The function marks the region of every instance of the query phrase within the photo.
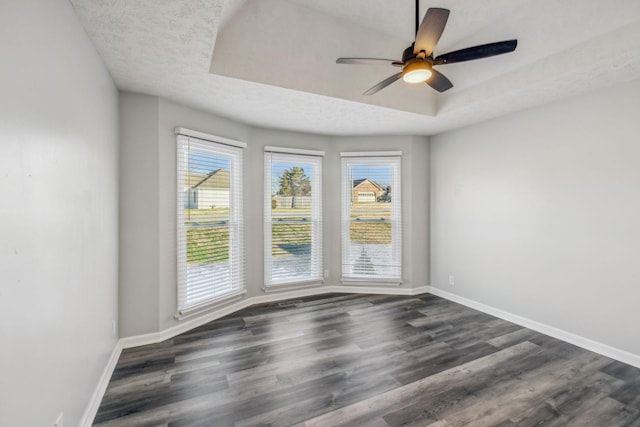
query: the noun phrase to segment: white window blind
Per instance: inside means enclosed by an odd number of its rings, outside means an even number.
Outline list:
[[[177,307],[179,316],[225,298],[244,293],[244,259],[242,193],[242,148],[182,135],[177,136],[177,222],[178,284]]]
[[[369,281],[382,281],[401,282],[402,271],[401,258],[401,238],[402,234],[401,215],[401,156],[397,155],[382,156],[377,152],[375,157],[355,156],[351,153],[342,153],[342,280]]]
[[[309,282],[322,280],[322,159],[324,153],[301,150],[283,149],[281,153],[277,147],[267,147],[265,153],[265,211],[265,286],[271,286]],[[291,153],[298,150],[299,154]]]

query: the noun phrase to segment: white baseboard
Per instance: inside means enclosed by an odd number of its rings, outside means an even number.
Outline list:
[[[95,418],[101,402],[111,378],[111,377],[119,359],[122,349],[123,349],[119,340],[116,344],[104,369],[97,385],[92,395],[88,405],[82,417],[80,426],[85,427],[91,427]]]
[[[640,368],[640,356],[575,334],[523,317],[471,300],[449,292],[436,288],[431,287],[429,293],[483,312],[533,330],[567,342],[585,349],[625,363]]]
[[[396,295],[416,295],[429,292],[429,286],[414,288],[382,287],[378,286],[359,286],[324,286],[277,292],[271,292],[267,294],[247,298],[217,309],[213,309],[198,317],[186,320],[175,326],[159,332],[123,338],[120,341],[123,349],[158,343],[171,338],[217,319],[253,305],[269,303],[289,299],[331,293],[385,294]]]
[[[331,292],[342,293],[367,294],[377,294],[400,295],[404,295],[411,296],[423,294],[429,292],[430,287],[426,286],[415,288],[400,288],[396,286],[394,287],[368,286],[358,285],[343,285],[339,286],[331,286]]]

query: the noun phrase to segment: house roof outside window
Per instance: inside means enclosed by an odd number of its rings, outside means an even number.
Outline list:
[[[386,190],[382,186],[373,180],[368,178],[364,178],[364,179],[353,180],[353,188],[355,188],[361,185],[366,182],[367,182],[371,184],[380,190],[382,191]]]

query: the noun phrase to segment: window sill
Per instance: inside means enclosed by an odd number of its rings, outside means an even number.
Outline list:
[[[247,291],[243,289],[243,290],[219,297],[182,310],[177,311],[174,317],[177,320],[182,320],[196,316],[218,307],[240,299],[246,295]]]
[[[280,284],[275,284],[265,285],[261,290],[266,293],[286,291],[304,288],[320,286],[324,285],[324,280],[320,279],[310,279],[310,280],[291,282],[284,283]]]

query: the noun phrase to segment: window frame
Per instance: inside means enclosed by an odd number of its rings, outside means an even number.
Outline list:
[[[341,283],[354,285],[363,284],[398,285],[403,284],[402,239],[402,155],[401,151],[375,151],[370,152],[340,152],[341,158]],[[358,221],[351,218],[351,209],[354,195],[352,170],[354,166],[367,166],[370,165],[391,166],[392,174],[392,181],[388,184],[392,187],[391,228],[391,267],[397,270],[397,274],[353,274],[353,264],[349,259],[349,245],[351,245],[351,224]]]
[[[227,300],[241,296],[246,293],[245,273],[243,187],[243,162],[245,143],[192,130],[181,128],[176,128],[176,213],[176,248],[177,252],[176,305],[176,313],[175,318],[179,320],[207,309]],[[190,173],[189,155],[197,150],[192,151],[191,142],[207,148],[206,151],[220,156],[229,160],[229,218],[227,222],[229,237],[228,249],[229,253],[230,275],[229,291],[224,293],[218,293],[213,289],[211,297],[202,299],[194,303],[188,303],[189,285],[187,255],[187,231],[190,227],[185,224],[185,175]],[[191,202],[191,193],[187,193],[189,205]],[[193,197],[197,200],[195,191]]]
[[[263,214],[264,226],[264,291],[280,288],[308,286],[324,282],[323,265],[323,225],[322,202],[323,198],[322,189],[324,151],[319,151],[293,148],[266,146],[264,150],[264,210]],[[272,206],[273,168],[274,159],[278,162],[284,162],[295,165],[296,161],[299,165],[311,166],[313,170],[311,185],[311,211],[310,215],[311,231],[311,252],[310,257],[311,269],[308,276],[291,276],[290,278],[274,279],[273,272],[272,238],[273,228]]]

